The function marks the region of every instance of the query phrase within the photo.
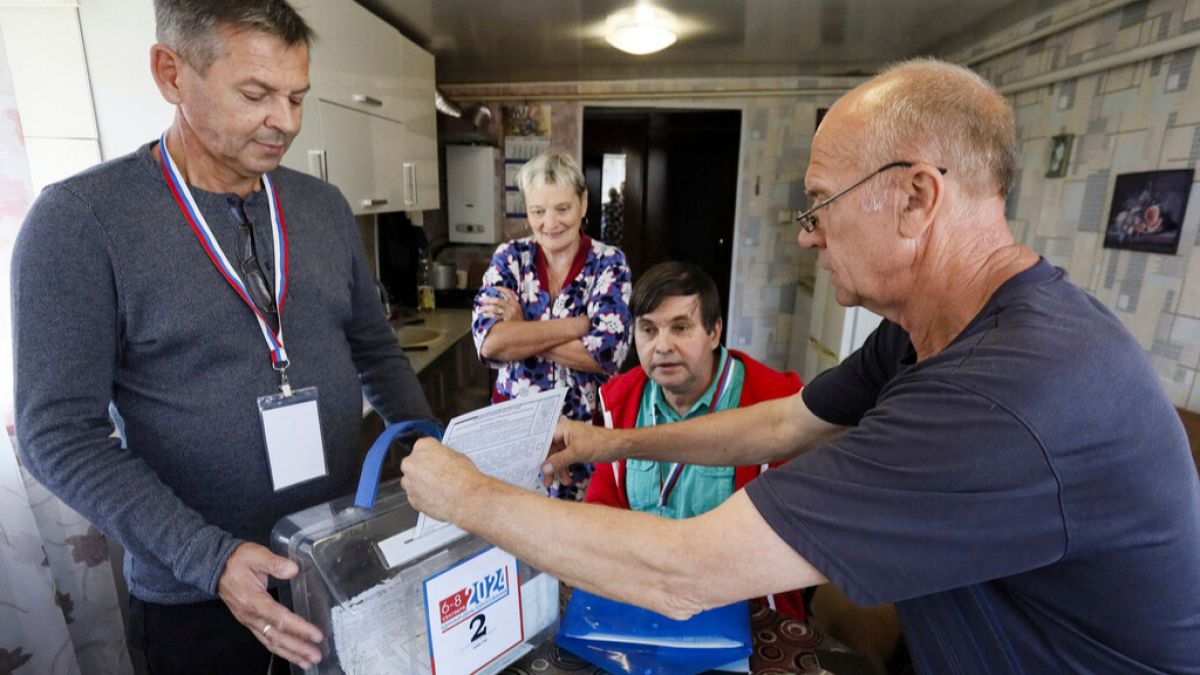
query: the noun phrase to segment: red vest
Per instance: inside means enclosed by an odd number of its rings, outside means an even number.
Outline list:
[[[601,405],[605,425],[611,428],[634,428],[636,424],[642,395],[649,378],[642,367],[637,367],[613,378],[600,388]],[[736,350],[729,350],[730,357],[738,360],[745,368],[739,407],[744,407],[763,401],[786,397],[799,391],[802,384],[797,374],[793,372],[781,373]],[[585,495],[585,501],[629,509],[629,504],[625,486],[625,459],[613,463],[596,465]],[[800,590],[774,595],[774,607],[785,615],[804,620],[805,616],[804,605]],[[735,467],[734,490],[739,490],[763,471],[760,465]]]

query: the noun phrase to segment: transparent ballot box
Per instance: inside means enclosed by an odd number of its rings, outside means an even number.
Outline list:
[[[555,635],[559,622],[559,580],[459,529],[447,526],[414,538],[419,514],[408,502],[397,480],[378,484],[380,465],[390,443],[414,425],[390,426],[369,451],[357,495],[310,507],[279,520],[272,534],[271,549],[299,564],[299,572],[281,592],[296,613],[323,631],[322,661],[307,673],[402,673],[448,675],[497,672]],[[415,425],[423,431],[437,436],[436,427]]]

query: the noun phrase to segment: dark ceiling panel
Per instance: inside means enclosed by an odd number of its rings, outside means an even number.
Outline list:
[[[602,39],[605,17],[631,3],[612,0],[357,0],[436,55],[439,83],[469,83],[612,79],[867,74],[894,60],[933,53],[945,53],[1056,4],[1056,0],[660,0],[657,4],[675,13],[682,25],[678,42],[660,53],[639,57],[618,52]]]

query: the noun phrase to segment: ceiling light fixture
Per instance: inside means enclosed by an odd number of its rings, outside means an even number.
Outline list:
[[[677,38],[675,31],[675,19],[669,12],[646,4],[640,4],[618,11],[608,17],[605,39],[612,46],[631,54],[643,55],[660,51],[673,44]]]

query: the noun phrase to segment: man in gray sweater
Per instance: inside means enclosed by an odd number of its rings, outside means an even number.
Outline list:
[[[289,579],[297,567],[263,547],[275,522],[284,515],[352,491],[358,468],[357,445],[363,393],[388,421],[432,417],[417,380],[386,321],[349,207],[335,187],[278,165],[300,128],[303,96],[308,89],[309,26],[282,0],[192,2],[155,0],[159,42],[151,50],[151,70],[161,93],[178,111],[163,139],[44,189],[22,229],[12,262],[18,436],[26,465],[33,475],[126,548],[125,575],[131,592],[130,641],[143,649],[152,672],[265,672],[272,652],[304,667],[320,659],[321,632],[279,604],[268,589],[270,578]],[[321,430],[281,444],[276,439],[297,425],[314,430]]]

